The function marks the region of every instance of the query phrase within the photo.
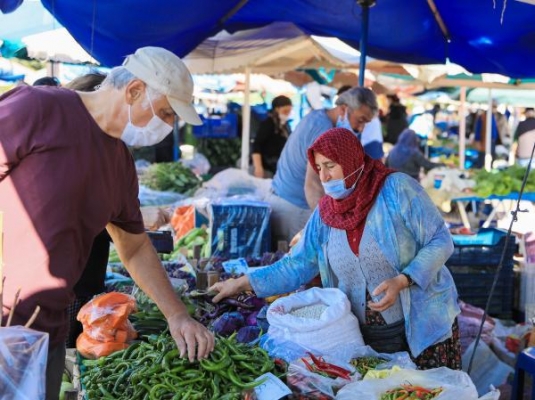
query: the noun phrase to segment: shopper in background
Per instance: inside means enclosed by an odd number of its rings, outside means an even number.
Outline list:
[[[319,273],[324,287],[336,287],[343,291],[350,300],[352,313],[357,316],[365,343],[378,352],[390,353],[408,350],[419,368],[426,369],[444,366],[454,369],[461,369],[461,350],[458,326],[456,318],[460,311],[457,301],[457,292],[452,276],[444,264],[453,251],[452,239],[440,213],[420,185],[410,177],[387,168],[382,163],[367,156],[357,138],[347,129],[333,128],[321,135],[308,150],[309,164],[319,176],[326,192],[305,227],[303,237],[292,249],[289,255],[272,265],[249,273],[239,278],[217,283],[209,289],[219,292],[214,298],[215,302],[246,290],[254,290],[260,298],[293,291],[307,283]]]
[[[365,153],[374,159],[382,160],[384,156],[383,145],[383,139],[382,124],[378,113],[370,122],[365,125],[362,131],[358,136],[364,149]],[[340,87],[337,93],[338,96],[353,87],[349,85],[345,85]]]
[[[492,159],[496,158],[496,144],[509,145],[510,137],[509,128],[505,116],[498,111],[498,102],[494,99],[492,103],[491,132],[491,144],[490,148]],[[477,118],[474,129],[475,134],[474,139],[475,146],[478,151],[478,159],[475,166],[477,168],[482,168],[485,164],[486,147],[487,137],[487,111],[483,111]]]
[[[516,159],[516,163],[521,166],[525,167],[530,163],[530,159],[535,141],[535,112],[533,108],[525,108],[525,120],[519,123],[515,132],[511,152]],[[531,160],[531,168],[535,167],[535,161]]]
[[[283,95],[275,97],[272,101],[272,108],[267,118],[261,122],[255,137],[252,156],[254,171],[254,176],[261,178],[270,178],[275,174],[278,160],[291,131],[288,121],[292,108],[292,104],[291,99]]]
[[[83,272],[95,237],[106,227],[123,262],[136,283],[158,306],[167,319],[170,332],[176,342],[182,356],[187,355],[190,360],[205,358],[213,350],[214,337],[205,327],[191,318],[185,306],[177,296],[145,231],[139,205],[137,176],[133,159],[127,146],[148,146],[157,143],[170,133],[176,114],[188,123],[197,124],[201,122],[192,104],[193,80],[186,66],[176,55],[162,48],[144,47],[127,57],[123,65],[112,69],[98,90],[91,92],[77,92],[66,89],[47,90],[37,87],[18,87],[0,96],[0,209],[4,214],[4,270],[5,280],[3,317],[7,316],[14,305],[10,302],[18,288],[23,288],[12,321],[14,325],[24,323],[39,305],[41,310],[33,326],[37,330],[48,332],[50,340],[46,370],[47,399],[57,399],[65,360],[65,342],[68,326],[66,311],[73,299],[73,288]]]
[[[400,135],[396,144],[389,153],[386,162],[386,166],[388,167],[407,174],[418,181],[420,180],[420,172],[423,168],[426,172],[434,168],[444,166],[444,163],[435,163],[428,160],[420,150],[418,137],[414,131],[410,129],[405,129]]]
[[[377,101],[375,95],[369,88],[355,87],[341,94],[335,102],[336,107],[329,109],[313,110],[301,120],[289,138],[282,152],[277,165],[277,170],[272,183],[272,193],[266,197],[266,201],[271,205],[272,211],[271,217],[272,243],[276,243],[281,240],[289,242],[305,225],[311,213],[324,193],[321,183],[317,175],[307,163],[306,154],[307,150],[317,137],[327,130],[336,126],[345,127],[349,129],[355,134],[362,131],[366,123],[370,122],[378,111]]]
[[[36,80],[32,85],[33,86],[43,86],[60,87],[61,85],[60,81],[55,77],[51,77],[47,76],[48,77],[43,77]]]
[[[394,94],[392,95],[387,95],[387,99],[389,100],[389,107],[388,112],[386,116],[386,136],[385,141],[392,144],[396,144],[398,138],[402,131],[408,127],[408,123],[406,107],[401,103],[399,97]]]

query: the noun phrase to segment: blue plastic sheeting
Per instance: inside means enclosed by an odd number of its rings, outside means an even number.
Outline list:
[[[184,57],[205,39],[224,29],[231,32],[265,25],[277,21],[293,22],[309,34],[337,37],[358,49],[361,35],[361,9],[355,0],[341,0],[334,2],[322,0],[292,0],[276,1],[254,0],[198,0],[194,1],[162,0],[145,1],[139,0],[93,1],[66,0],[42,0],[43,4],[89,53],[105,66],[120,65],[126,55],[143,46],[162,46]],[[516,78],[532,76],[535,63],[535,32],[532,25],[535,20],[535,6],[517,1],[508,1],[501,21],[504,2],[485,0],[435,0],[436,7],[447,29],[448,42],[426,0],[377,0],[377,4],[370,9],[368,44],[368,55],[379,59],[416,64],[444,64],[447,58],[474,73],[498,73]]]

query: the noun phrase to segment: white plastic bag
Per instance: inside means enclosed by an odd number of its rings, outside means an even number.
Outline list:
[[[382,379],[370,379],[351,383],[342,388],[336,396],[336,400],[352,400],[356,399],[379,400],[382,394],[389,390],[399,387],[404,384],[418,385],[430,389],[442,387],[443,391],[434,399],[439,400],[477,400],[478,396],[477,391],[468,374],[462,371],[452,370],[445,367],[421,371],[419,370],[402,370],[393,372],[388,378]]]
[[[46,390],[46,378],[45,374],[47,362],[49,339],[48,333],[37,331],[20,326],[0,327],[0,395],[1,399],[20,400],[36,400],[45,398]]]
[[[353,353],[356,348],[364,345],[357,318],[351,312],[349,300],[341,290],[334,288],[319,288],[315,287],[310,289],[277,299],[272,303],[267,312],[267,319],[270,325],[268,333],[273,338],[279,338],[296,343],[303,347],[317,350],[324,354],[343,352]],[[324,304],[326,308],[318,319],[305,318],[292,315],[291,311],[314,304]]]
[[[350,364],[346,364],[326,355],[324,361],[345,369],[350,372],[349,380],[341,377],[332,378],[309,371],[306,367],[302,357],[289,364],[286,380],[288,385],[292,390],[294,394],[302,395],[308,399],[317,399],[334,398],[336,391],[348,384],[359,379],[361,375],[355,374],[355,370]],[[306,355],[305,359],[312,365],[314,364],[310,357]]]

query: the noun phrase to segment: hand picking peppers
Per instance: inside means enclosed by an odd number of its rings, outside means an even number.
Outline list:
[[[404,384],[399,387],[389,390],[380,396],[380,400],[431,400],[435,398],[443,391],[443,387],[432,388],[434,389],[428,389],[421,386],[414,385],[408,384]]]
[[[308,352],[307,353],[312,361],[312,364],[304,357],[301,359],[309,371],[331,378],[335,379],[339,377],[348,380],[350,380],[351,371],[350,371],[338,366],[324,361],[323,357],[315,357],[312,353]]]

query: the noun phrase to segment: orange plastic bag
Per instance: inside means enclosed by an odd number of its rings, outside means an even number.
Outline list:
[[[129,314],[137,310],[135,299],[131,296],[122,293],[114,292],[110,292],[94,298],[80,309],[77,318],[83,325],[83,332],[78,338],[76,344],[77,349],[85,358],[97,358],[108,355],[114,352],[128,347],[127,343],[137,337],[137,333],[128,319]]]
[[[177,240],[184,236],[191,230],[195,227],[195,208],[192,204],[187,206],[180,206],[175,209],[173,215],[171,219],[171,225],[175,232],[175,239]]]
[[[123,350],[129,347],[129,343],[119,342],[103,342],[92,339],[91,337],[84,333],[83,333],[78,336],[76,343],[76,347],[80,355],[88,359],[97,359],[108,355],[113,353],[117,351]]]

